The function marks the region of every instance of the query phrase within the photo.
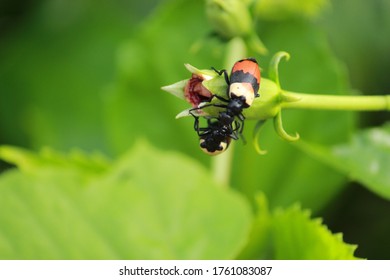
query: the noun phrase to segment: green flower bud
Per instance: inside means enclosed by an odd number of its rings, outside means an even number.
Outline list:
[[[230,39],[234,37],[243,37],[247,36],[250,32],[252,27],[252,19],[246,1],[238,0],[206,0],[206,14],[215,32],[220,36],[226,39]]]
[[[270,79],[262,78],[260,87],[259,91],[260,97],[254,99],[254,101],[250,107],[244,110],[244,116],[248,119],[263,120],[275,117],[280,110],[280,103],[281,99],[280,94],[280,90],[276,83]]]
[[[199,107],[202,103],[211,101],[213,95],[217,94],[221,96],[226,96],[227,85],[223,77],[221,76],[213,70],[206,69],[200,70],[193,66],[189,64],[185,64],[185,66],[192,74],[191,78],[184,80],[178,82],[174,84],[162,87],[163,90],[172,94],[180,98],[185,100],[194,108]],[[178,114],[181,116],[184,114]]]
[[[206,0],[206,14],[215,33],[222,38],[229,40],[238,37],[242,38],[245,42],[248,48],[255,52],[265,55],[268,51],[256,33],[254,27],[254,23],[251,15],[249,9],[252,0]]]

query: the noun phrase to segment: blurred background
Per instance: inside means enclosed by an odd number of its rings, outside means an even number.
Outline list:
[[[160,87],[189,77],[182,63],[191,63],[199,68],[222,67],[224,48],[220,41],[211,38],[197,53],[189,51],[192,45],[210,33],[202,1],[176,1],[152,0],[148,1],[118,0],[113,1],[71,0],[0,0],[0,144],[14,145],[36,150],[46,146],[66,152],[75,147],[88,151],[98,151],[114,158],[128,149],[139,137],[144,137],[159,148],[182,152],[208,166],[210,159],[199,151],[191,120],[174,120],[175,115],[187,107],[185,103],[161,91]],[[260,17],[256,26],[259,35],[272,54],[284,49],[292,54],[291,62],[281,65],[281,80],[284,88],[303,92],[355,94],[390,94],[390,0],[332,0],[314,17],[288,16],[284,18]],[[390,259],[390,223],[388,219],[390,203],[369,192],[360,185],[352,183],[326,166],[321,165],[277,138],[269,125],[264,131],[263,143],[270,154],[261,159],[249,145],[236,144],[232,181],[233,186],[251,198],[259,188],[270,195],[272,207],[288,205],[296,201],[313,210],[315,216],[321,216],[333,232],[343,232],[345,241],[359,245],[356,255],[372,259]],[[389,113],[363,113],[359,114],[324,112],[288,112],[286,124],[288,131],[298,131],[306,139],[328,145],[345,142],[355,129],[380,125],[389,120]],[[270,55],[260,59],[262,68],[266,70]],[[301,195],[296,189],[312,190]],[[1,170],[10,167],[1,162]],[[281,170],[286,174],[283,178],[279,175]],[[248,132],[253,124],[248,124]]]

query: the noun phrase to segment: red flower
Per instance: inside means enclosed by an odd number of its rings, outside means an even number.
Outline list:
[[[204,79],[204,77],[197,75],[193,73],[191,78],[190,78],[185,86],[184,91],[184,96],[187,102],[191,104],[193,108],[198,107],[199,104],[203,102],[209,102],[211,99],[213,95],[208,89],[204,87],[202,83]]]

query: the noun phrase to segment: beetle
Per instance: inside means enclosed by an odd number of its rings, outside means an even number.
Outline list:
[[[239,130],[239,125],[235,120],[229,121],[225,121],[228,119],[220,116],[216,117],[207,118],[207,127],[199,127],[199,117],[192,114],[195,119],[194,125],[194,129],[197,133],[199,137],[200,145],[202,151],[210,155],[217,155],[225,151],[228,147],[232,139],[237,140],[238,136],[236,131]],[[220,115],[225,113],[221,112]]]
[[[240,107],[245,108],[250,107],[255,97],[259,97],[258,91],[259,91],[261,76],[258,64],[255,58],[248,58],[237,61],[234,65],[231,72],[230,80],[225,69],[220,71],[213,69],[220,75],[224,74],[225,79],[228,85],[228,95],[230,99],[230,103],[240,103],[239,106],[230,106],[233,107]]]
[[[225,69],[219,70],[211,68],[220,75],[224,75],[225,80],[228,86],[227,93],[228,99],[217,95],[212,96],[225,103],[226,104],[217,104],[213,103],[202,106],[200,109],[210,106],[220,107],[226,109],[226,114],[224,115],[230,119],[236,117],[240,120],[241,124],[240,134],[243,132],[245,116],[242,113],[243,110],[251,106],[255,98],[260,96],[258,92],[260,87],[261,73],[257,61],[253,58],[248,58],[237,61],[231,70],[230,79]]]

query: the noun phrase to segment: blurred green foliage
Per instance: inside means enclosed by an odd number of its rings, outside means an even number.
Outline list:
[[[233,259],[237,258],[254,259],[260,258],[283,259],[355,259],[353,254],[357,246],[344,244],[340,235],[333,235],[317,220],[310,220],[309,213],[296,206],[286,210],[278,209],[274,214],[269,211],[265,196],[258,196],[258,216],[255,220],[251,236],[252,212],[248,201],[231,189],[224,189],[211,181],[210,172],[196,162],[176,152],[161,152],[143,141],[139,141],[132,150],[124,154],[116,162],[109,162],[97,154],[91,157],[76,151],[67,157],[47,149],[37,154],[20,149],[4,146],[0,148],[0,156],[18,165],[19,169],[5,173],[0,179],[0,205],[9,211],[0,211],[0,259]],[[245,244],[247,249],[241,251]]]
[[[300,148],[320,160],[334,167],[350,177],[350,179],[360,182],[378,195],[386,199],[390,199],[390,173],[388,172],[390,167],[390,136],[390,124],[388,123],[380,128],[372,128],[358,133],[351,139],[350,143],[337,145],[330,148],[326,148],[316,145],[308,144],[303,141],[296,143]]]
[[[67,157],[45,150],[40,156],[13,148],[3,147],[0,152],[23,169],[5,173],[0,182],[0,206],[9,211],[0,211],[0,259],[233,259],[246,239],[250,227],[251,215],[249,206],[243,198],[233,191],[224,191],[211,182],[206,169],[194,161],[176,153],[163,153],[140,141],[134,148],[111,165],[104,164],[101,159],[86,156],[79,153]],[[188,173],[192,175],[192,180],[187,180]],[[180,173],[175,167],[180,166]],[[151,169],[154,174],[150,176]]]
[[[18,145],[36,150],[45,146],[66,152],[75,147],[84,151],[98,151],[109,157],[118,157],[132,147],[140,137],[146,137],[155,147],[177,151],[192,157],[208,168],[210,159],[199,151],[191,119],[174,121],[174,116],[187,105],[161,91],[160,87],[188,77],[182,63],[189,63],[200,68],[222,68],[226,44],[214,38],[204,39],[211,31],[205,15],[203,1],[174,0],[141,2],[133,1],[41,0],[37,2],[5,1],[1,10],[0,41],[0,143]],[[303,92],[338,94],[351,94],[348,76],[353,87],[368,93],[389,93],[390,85],[387,77],[390,69],[389,4],[385,0],[367,1],[332,1],[315,21],[303,17],[284,17],[278,21],[260,18],[255,28],[271,54],[281,50],[288,51],[293,59],[279,66],[283,88]],[[390,244],[387,238],[378,239],[368,234],[356,234],[341,226],[336,215],[326,206],[349,202],[349,197],[344,193],[348,183],[345,177],[278,138],[267,123],[259,140],[270,153],[263,157],[258,156],[250,145],[236,144],[231,185],[245,195],[255,208],[255,194],[259,191],[265,192],[271,209],[288,206],[296,202],[324,216],[327,224],[335,225],[334,229],[351,233],[345,235],[346,240],[361,245],[361,256],[371,258],[389,258]],[[287,131],[298,131],[303,139],[323,145],[333,145],[347,141],[355,129],[355,115],[344,112],[328,112],[290,111],[283,115]],[[389,233],[390,227],[386,220],[390,207],[387,201],[383,209],[372,212],[379,221],[377,229],[371,228],[370,220],[366,219],[362,227]],[[359,115],[359,125],[379,124],[390,117],[388,113]],[[203,37],[204,41],[198,53],[188,51]],[[258,58],[265,74],[270,56]],[[246,122],[246,135],[249,139],[254,123]],[[339,194],[343,200],[336,200]]]

